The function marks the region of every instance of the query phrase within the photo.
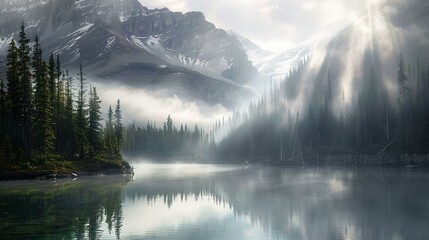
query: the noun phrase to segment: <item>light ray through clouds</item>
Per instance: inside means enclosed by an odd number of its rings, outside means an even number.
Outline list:
[[[232,26],[241,26],[239,30],[246,31],[246,27],[252,27],[255,39],[258,39],[258,31],[261,26],[275,22],[269,30],[275,32],[276,36],[270,35],[264,36],[274,41],[278,41],[288,45],[288,43],[314,35],[316,31],[331,25],[340,19],[350,24],[347,30],[350,34],[348,47],[341,49],[339,54],[328,54],[334,47],[336,52],[336,40],[332,42],[329,49],[318,49],[312,53],[302,78],[296,97],[283,102],[285,109],[290,109],[291,113],[302,112],[308,108],[311,94],[315,91],[316,81],[321,81],[317,77],[323,64],[331,65],[332,55],[341,56],[342,67],[337,70],[336,78],[339,94],[335,94],[334,99],[337,114],[345,108],[345,104],[349,106],[355,102],[358,95],[355,89],[358,80],[364,77],[363,65],[365,56],[368,50],[375,50],[381,61],[384,65],[395,66],[398,42],[397,38],[402,32],[391,25],[389,13],[393,11],[386,6],[386,2],[393,3],[401,0],[368,0],[364,1],[348,0],[324,0],[320,1],[306,0],[298,2],[289,0],[282,1],[264,0],[260,1],[252,0],[227,1],[221,0],[215,2],[189,0],[181,1],[171,0],[163,1],[157,0],[153,1],[139,0],[146,6],[151,8],[168,6],[171,10],[180,11],[202,10],[210,21],[214,21],[219,27]],[[120,95],[125,105],[136,114],[132,118],[143,119],[149,116],[158,122],[164,121],[168,110],[178,122],[188,123],[192,121],[209,126],[217,119],[230,116],[231,112],[220,106],[209,107],[208,110],[201,110],[207,106],[185,102],[174,96],[160,101],[155,101],[156,97],[146,92],[137,92],[131,89],[118,88],[118,92],[104,92],[106,96],[113,94]],[[295,38],[292,30],[286,35],[276,32],[283,27],[287,28],[291,26],[299,30],[300,36]],[[149,102],[155,109],[140,109],[133,106],[135,102]],[[395,91],[391,85],[391,81],[383,81],[384,86],[391,94]],[[392,76],[386,76],[380,71],[377,77],[382,80]],[[313,28],[307,29],[308,24],[317,23]],[[303,15],[299,11],[295,13],[296,9],[309,12]],[[284,14],[292,16],[279,16],[280,13]],[[313,16],[308,19],[304,18],[309,15]],[[259,14],[251,14],[255,10]],[[157,109],[163,109],[161,114]],[[238,10],[232,14],[233,9]],[[290,10],[285,12],[285,8]]]
[[[366,78],[364,69],[370,68],[365,60],[369,51],[372,58],[370,63],[373,67],[378,62],[381,68],[376,77],[381,80],[393,77],[385,74],[391,72],[396,65],[400,50],[398,40],[402,34],[401,30],[392,25],[390,15],[391,10],[384,5],[388,1],[376,0],[367,0],[365,3],[368,9],[361,15],[353,14],[348,17],[349,25],[345,30],[347,38],[347,42],[340,47],[336,47],[338,39],[336,39],[324,48],[318,49],[311,53],[311,56],[304,69],[300,82],[298,92],[295,98],[291,99],[286,99],[283,103],[285,109],[289,109],[293,113],[305,111],[309,105],[311,100],[309,96],[318,90],[313,88],[317,85],[317,81],[325,81],[320,76],[320,71],[323,65],[329,66],[328,69],[334,69],[336,73],[333,81],[338,84],[338,88],[333,100],[337,116],[339,116],[341,111],[347,106],[353,105],[357,100],[359,93],[358,88],[360,80]],[[395,90],[392,86],[392,79],[388,79],[391,81],[382,81],[383,87],[387,89],[390,94],[395,94]],[[379,59],[373,59],[376,55]],[[334,57],[338,59],[331,59]]]
[[[396,37],[400,34],[399,30],[395,29],[390,22],[390,17],[388,11],[382,6],[385,1],[379,0],[366,0],[367,12],[364,16],[359,18],[353,17],[352,35],[350,44],[345,53],[345,67],[340,76],[341,86],[340,90],[345,94],[339,97],[335,100],[338,102],[337,106],[341,106],[340,104],[343,100],[347,103],[353,102],[357,96],[352,94],[355,92],[353,88],[358,85],[357,80],[364,78],[362,69],[368,68],[370,66],[363,66],[365,55],[367,51],[372,52],[371,56],[377,55],[384,65],[396,66],[392,60],[396,61],[398,52],[394,51],[398,48]],[[379,71],[377,77],[383,79],[383,71]],[[374,66],[377,60],[372,57],[370,64]],[[344,99],[339,98],[344,97]]]
[[[389,95],[388,99],[393,102],[396,98],[397,90],[395,86],[395,73],[398,59],[403,43],[406,30],[395,26],[392,21],[392,6],[399,7],[393,2],[402,2],[399,0],[395,1],[377,0],[368,0],[364,2],[367,8],[363,13],[350,15],[346,20],[348,25],[341,36],[335,39],[328,46],[317,49],[311,53],[308,61],[304,67],[298,85],[297,94],[292,98],[284,98],[282,103],[284,111],[282,113],[282,123],[287,124],[288,114],[302,113],[307,111],[314,101],[311,96],[316,93],[323,97],[318,102],[323,103],[324,89],[328,76],[323,77],[323,68],[327,71],[334,71],[332,82],[336,85],[336,91],[333,95],[333,109],[337,117],[349,109],[354,107],[361,92],[362,83],[368,76],[369,68],[377,67],[376,77]],[[322,85],[322,89],[314,88]],[[271,106],[267,106],[268,112]]]

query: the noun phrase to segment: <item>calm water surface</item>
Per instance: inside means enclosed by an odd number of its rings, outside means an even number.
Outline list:
[[[134,164],[137,173],[133,178],[122,176],[87,177],[74,180],[48,181],[0,182],[0,239],[178,239],[195,240],[212,239],[246,239],[335,240],[408,239],[412,240],[429,239],[429,173],[425,171],[410,171],[403,169],[361,168],[287,168],[263,166],[244,166],[177,164],[160,165],[148,164]]]

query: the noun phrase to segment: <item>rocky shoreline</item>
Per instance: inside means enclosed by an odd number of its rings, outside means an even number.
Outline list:
[[[120,166],[116,167],[110,166],[104,169],[95,169],[72,171],[61,171],[57,172],[50,170],[20,170],[12,171],[10,170],[0,171],[0,181],[19,180],[41,180],[58,179],[69,178],[73,179],[82,176],[107,175],[116,175],[123,174],[132,175],[134,174],[133,169],[127,162],[123,162]]]

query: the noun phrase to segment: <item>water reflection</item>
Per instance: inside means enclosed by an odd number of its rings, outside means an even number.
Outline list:
[[[1,239],[23,238],[64,239],[243,239],[414,239],[426,239],[429,234],[427,227],[429,216],[429,176],[427,172],[409,171],[400,169],[350,168],[286,168],[255,166],[250,167],[219,165],[164,165],[136,164],[136,174],[132,181],[120,177],[88,178],[76,182],[44,183],[0,183],[0,231]]]
[[[123,222],[121,188],[129,181],[129,177],[92,177],[72,182],[68,180],[64,180],[56,182],[42,182],[38,181],[20,182],[0,182],[0,239],[99,239],[102,233],[101,226],[105,224],[107,230],[119,239]]]

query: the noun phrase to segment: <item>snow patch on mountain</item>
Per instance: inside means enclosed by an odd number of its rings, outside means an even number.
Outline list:
[[[249,59],[253,64],[255,66],[259,65],[262,62],[268,57],[272,55],[273,55],[273,53],[269,51],[263,49],[256,44],[250,40],[231,30],[228,30],[227,33],[237,38],[237,39],[241,44],[247,55]]]
[[[81,55],[80,54],[80,50],[81,49],[78,48],[74,49],[71,53],[73,57],[72,57],[70,61],[73,62],[79,59]]]
[[[13,36],[9,36],[11,37],[5,37],[7,38],[0,37],[0,55],[6,55],[8,47],[10,42],[13,38]]]
[[[282,80],[288,73],[299,65],[299,63],[308,58],[315,50],[326,47],[330,43],[340,34],[342,33],[347,26],[351,23],[350,19],[339,22],[330,26],[323,31],[315,35],[306,41],[299,44],[295,47],[291,48],[279,53],[273,53],[263,50],[258,46],[249,40],[231,31],[228,33],[234,36],[242,43],[243,47],[253,64],[258,70],[261,73],[271,77],[275,80]]]
[[[79,29],[75,31],[68,35],[66,36],[68,37],[70,36],[81,35],[88,32],[88,30],[94,25],[93,23],[89,23],[85,22],[87,23],[83,23]]]
[[[106,51],[107,51],[111,50],[116,41],[116,36],[112,36],[107,39],[106,48],[105,47]]]
[[[64,38],[67,43],[63,44],[61,48],[54,50],[54,54],[58,54],[60,55],[66,51],[68,51],[73,48],[74,48],[72,52],[73,56],[72,62],[80,57],[80,50],[78,46],[76,46],[79,40],[84,36],[89,33],[94,24],[90,23],[83,23],[80,28],[73,32],[69,34]]]
[[[86,1],[76,1],[76,9],[84,9],[91,6],[91,3]]]
[[[132,35],[127,39],[138,47],[146,51],[170,64],[188,69],[188,70],[200,72],[211,77],[231,83],[232,81],[223,77],[218,73],[223,71],[229,67],[232,63],[224,57],[207,60],[198,58],[194,58],[178,53],[166,48],[161,44],[159,36],[139,37]]]
[[[42,5],[45,5],[50,0],[30,0],[26,1],[18,0],[6,0],[2,3],[5,5],[1,10],[0,12],[19,12],[21,13]]]

